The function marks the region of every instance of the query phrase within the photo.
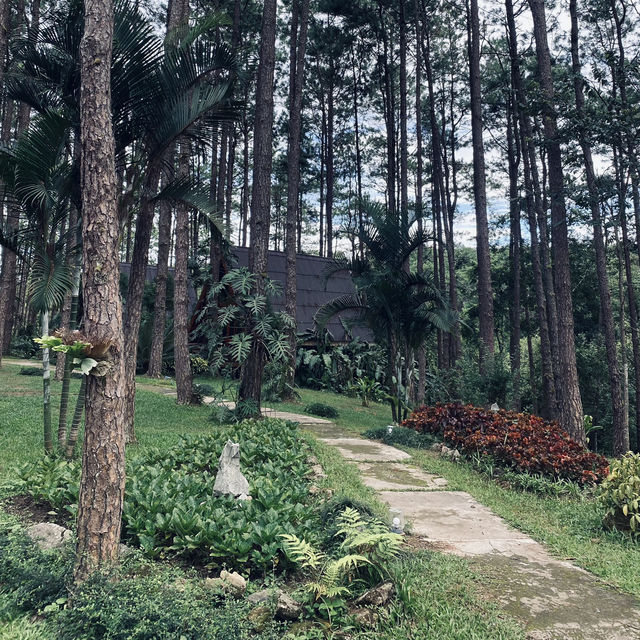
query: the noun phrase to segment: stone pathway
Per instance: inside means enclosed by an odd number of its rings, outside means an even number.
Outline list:
[[[393,447],[355,437],[334,425],[307,426],[321,441],[336,448],[345,458],[358,466],[364,483],[377,491],[381,499],[391,508],[400,509],[408,522],[412,533],[433,549],[466,557],[488,580],[487,589],[504,610],[524,622],[528,640],[640,640],[640,601],[610,588],[596,577],[571,563],[551,556],[543,546],[528,536],[513,528],[466,492],[446,490],[446,480],[425,472],[412,465],[408,454]]]

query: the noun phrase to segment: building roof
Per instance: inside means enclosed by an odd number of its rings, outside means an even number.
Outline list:
[[[326,269],[333,263],[331,259],[302,254],[298,254],[296,259],[297,285],[297,321],[299,333],[314,329],[314,316],[321,306],[342,295],[354,293],[355,289],[350,274],[343,272],[334,274],[327,280],[325,276]],[[284,306],[284,289],[286,270],[286,253],[269,250],[267,272],[270,279],[278,282],[282,285],[283,295],[273,303],[276,310],[282,310]],[[335,341],[343,342],[348,339],[345,330],[337,316],[328,323],[327,328]],[[231,251],[238,259],[237,267],[248,267],[249,248],[244,247],[232,247]],[[370,339],[370,333],[364,328],[354,327],[351,333],[364,339]],[[340,314],[346,319],[349,314]]]

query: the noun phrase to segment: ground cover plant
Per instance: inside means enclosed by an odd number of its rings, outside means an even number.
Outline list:
[[[537,416],[503,410],[491,411],[469,405],[455,404],[438,404],[432,407],[423,407],[415,411],[402,425],[422,433],[428,433],[441,436],[446,443],[469,455],[491,456],[498,464],[521,472],[543,474],[554,478],[570,480],[582,484],[598,483],[608,475],[609,463],[603,456],[590,452],[574,441],[554,422],[549,422]]]
[[[278,568],[285,559],[281,535],[285,533],[315,537],[313,509],[310,505],[307,457],[308,451],[295,425],[279,420],[267,419],[260,421],[248,421],[213,431],[210,435],[183,438],[178,444],[165,450],[149,450],[129,461],[123,516],[123,537],[126,542],[138,546],[150,557],[177,556],[194,563],[216,568],[224,563],[230,567],[263,571]],[[75,512],[78,492],[79,463],[45,458],[21,467],[13,492],[25,493],[59,511]],[[241,466],[250,484],[251,501],[239,501],[231,497],[214,495],[213,488],[219,456],[228,438],[240,444]]]
[[[316,402],[306,405],[304,408],[305,413],[327,418],[337,418],[339,415],[339,411],[332,406],[322,403]]]
[[[383,441],[383,444],[404,446],[418,449],[431,447],[436,441],[436,438],[430,434],[421,434],[412,429],[402,427],[394,426],[390,432],[389,427],[379,427],[365,431],[362,435],[364,438]]]

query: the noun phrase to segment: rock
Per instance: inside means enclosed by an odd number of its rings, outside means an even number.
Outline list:
[[[228,440],[223,450],[219,460],[219,466],[214,485],[214,493],[217,495],[248,496],[250,491],[248,482],[240,470],[240,462],[239,445]]]
[[[327,476],[322,467],[320,464],[314,464],[311,468],[312,473],[315,478],[320,479],[325,479]]]
[[[54,523],[40,523],[29,526],[26,530],[27,535],[37,544],[39,548],[45,551],[59,549],[72,538],[72,531]]]
[[[294,621],[299,618],[302,612],[302,605],[299,603],[286,593],[282,592],[278,596],[275,612],[275,619],[282,620]]]
[[[312,466],[315,465],[319,464],[319,461],[315,455],[309,455],[307,458],[307,463]]]
[[[390,582],[385,582],[372,589],[371,589],[356,599],[355,604],[359,606],[368,605],[380,607],[387,604],[393,595],[395,591],[394,585]]]
[[[458,450],[450,448],[443,444],[441,448],[441,455],[452,460],[456,462],[460,459],[461,456]]]
[[[282,592],[280,589],[263,589],[263,590],[250,594],[247,598],[248,602],[255,605],[260,604],[274,600],[279,597]]]
[[[219,579],[233,592],[238,595],[243,594],[246,590],[246,581],[241,575],[236,572],[228,572],[224,569],[220,574]]]
[[[437,442],[431,445],[431,450],[438,452],[441,452],[443,447],[442,443]]]
[[[255,608],[248,614],[247,618],[252,625],[255,631],[259,632],[263,631],[272,618],[272,613],[269,607],[264,606],[260,606]]]
[[[351,614],[354,618],[355,622],[359,625],[363,627],[375,627],[379,621],[379,617],[377,613],[369,609],[363,607],[351,610]]]
[[[241,501],[251,501],[252,499],[253,498],[249,495],[245,494],[242,494],[236,498]]]
[[[123,543],[120,543],[119,548],[119,555],[121,559],[130,556],[134,551],[132,548]]]
[[[227,585],[227,583],[219,578],[206,578],[204,581],[204,587],[207,589],[219,591],[224,591]]]

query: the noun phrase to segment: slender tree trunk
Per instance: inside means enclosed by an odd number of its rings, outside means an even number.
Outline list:
[[[174,359],[178,404],[190,404],[193,398],[192,385],[192,376],[189,352],[189,333],[188,260],[189,243],[188,210],[185,204],[179,203],[176,209],[176,236],[174,294]],[[179,172],[181,176],[188,175],[189,165],[190,145],[186,140],[181,143]]]
[[[615,330],[606,260],[606,255],[600,216],[600,200],[594,167],[591,146],[583,127],[578,127],[579,142],[582,150],[592,219],[601,314],[606,350],[613,418],[614,441],[613,454],[619,457],[629,450],[629,431],[619,370]],[[577,5],[577,0],[570,0],[572,68],[576,106],[576,116],[580,122],[585,117],[583,83],[579,53],[579,31]],[[626,224],[622,231],[626,236]]]
[[[149,249],[153,224],[155,205],[153,199],[157,191],[160,175],[160,168],[153,164],[148,170],[144,183],[139,212],[137,218],[135,239],[127,292],[124,321],[124,333],[126,340],[127,348],[124,354],[125,364],[125,430],[127,443],[132,443],[136,441],[134,424],[135,408],[135,381],[137,362],[137,351],[142,311],[142,306],[148,261]]]
[[[332,78],[329,82],[327,101],[327,125],[326,148],[326,193],[325,206],[326,228],[326,255],[329,259],[333,257],[333,214],[334,192],[335,175],[334,174],[334,123],[335,113],[334,96],[333,73],[333,64],[331,64],[331,74]]]
[[[161,377],[162,373],[164,339],[165,335],[166,312],[169,248],[172,224],[172,207],[166,200],[159,203],[158,248],[156,283],[152,338],[149,363],[147,373],[148,377]],[[165,176],[162,181],[167,181]]]
[[[277,0],[265,0],[263,12],[260,46],[260,54],[257,79],[253,163],[253,176],[251,214],[251,237],[250,268],[258,277],[258,290],[263,291],[263,275],[267,269],[270,222],[271,188],[271,174],[273,153],[272,142],[272,131],[274,115],[274,93],[273,89],[275,65],[275,48],[277,13]],[[259,412],[261,396],[262,374],[265,358],[265,348],[258,340],[254,339],[251,351],[243,367],[239,395],[240,401],[251,400],[256,403]]]
[[[564,194],[564,180],[560,144],[558,139],[557,118],[554,108],[554,91],[551,67],[551,61],[547,38],[546,14],[543,0],[529,0],[534,23],[534,33],[538,65],[538,72],[543,104],[543,122],[547,154],[549,187],[551,203],[555,293],[558,316],[558,354],[560,367],[557,373],[562,382],[558,389],[561,398],[560,409],[561,426],[579,443],[586,444],[586,438],[584,429],[583,412],[578,381],[575,346],[567,222]]]
[[[400,53],[400,172],[400,218],[405,227],[408,223],[409,216],[408,213],[409,206],[408,195],[408,142],[407,121],[408,117],[407,96],[407,29],[405,10],[405,2],[400,2],[400,31],[399,35]],[[408,271],[409,267],[407,262],[406,268]]]
[[[513,382],[513,407],[518,412],[521,408],[520,372],[521,362],[521,350],[520,346],[521,330],[521,245],[520,194],[518,181],[520,160],[516,116],[512,107],[516,97],[510,94],[507,121],[508,166],[509,180],[510,212],[510,235],[509,260],[511,265],[509,314],[510,318],[510,343],[509,347],[510,361],[510,366]]]
[[[87,380],[85,433],[77,521],[77,548],[74,575],[76,582],[84,581],[94,570],[118,560],[125,481],[125,454],[123,388],[124,369],[122,319],[119,286],[118,248],[119,242],[114,142],[111,118],[110,74],[113,31],[113,6],[111,0],[85,0],[85,25],[80,47],[82,90],[80,98],[82,157],[82,194],[84,287],[83,292],[85,332],[92,345],[106,347],[106,375],[89,375]]]
[[[478,9],[478,0],[468,0],[467,10],[468,14],[468,39],[470,74],[470,91],[473,158],[473,184],[475,207],[477,240],[479,321],[480,343],[480,370],[484,372],[485,364],[493,358],[494,350],[494,324],[493,293],[491,277],[491,266],[487,210],[485,154],[484,153],[482,111],[480,56],[480,33]]]
[[[51,454],[54,450],[52,425],[51,420],[51,392],[50,388],[51,382],[51,377],[49,355],[49,348],[44,348],[42,354],[43,378],[43,405],[44,427],[44,449],[47,454]],[[49,335],[49,310],[47,309],[41,313],[41,331],[43,337]]]
[[[294,17],[292,21],[290,52],[289,124],[288,139],[288,173],[287,184],[286,251],[285,310],[294,320],[294,326],[289,333],[290,360],[287,375],[287,383],[291,389],[294,383],[297,340],[297,281],[296,260],[299,194],[300,188],[300,153],[302,122],[302,104],[304,81],[304,71],[309,15],[310,0],[302,0],[300,6],[294,1]],[[296,31],[299,23],[299,32]]]

